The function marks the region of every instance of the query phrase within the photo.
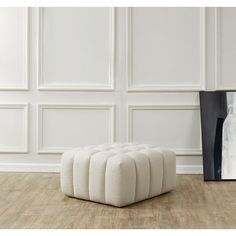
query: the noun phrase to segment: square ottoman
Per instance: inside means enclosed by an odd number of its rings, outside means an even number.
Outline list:
[[[106,144],[94,146],[89,146],[70,150],[63,153],[61,161],[61,173],[60,178],[62,191],[65,195],[81,199],[112,205],[117,207],[121,207],[153,197],[172,190],[175,188],[176,178],[176,160],[175,153],[169,150],[160,149],[156,146],[144,144],[124,143],[116,143],[112,144]]]

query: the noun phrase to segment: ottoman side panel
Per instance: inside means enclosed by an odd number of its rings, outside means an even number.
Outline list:
[[[136,177],[135,161],[131,158],[130,158],[124,154],[122,154],[112,157],[108,160],[106,169],[105,190],[105,199],[107,204],[110,204],[115,206],[120,207],[131,204],[136,201],[135,200]]]
[[[77,153],[74,158],[73,169],[73,179],[74,195],[75,197],[83,199],[89,199],[89,171],[90,159],[91,155],[95,153],[95,151],[85,150],[84,150]]]
[[[61,189],[64,194],[70,196],[74,196],[73,185],[73,161],[75,153],[75,150],[71,150],[63,153],[61,160],[61,164],[60,181]]]
[[[175,153],[169,150],[162,150],[163,156],[164,165],[163,172],[163,180],[162,193],[164,193],[170,191],[174,189],[176,185],[176,158]]]
[[[98,202],[105,203],[105,172],[108,158],[112,155],[108,152],[100,152],[95,154],[90,157],[89,176],[89,199],[93,201]]]
[[[150,165],[148,157],[143,153],[139,151],[135,151],[137,152],[132,152],[126,153],[135,161],[136,175],[136,191],[135,202],[137,202],[148,198],[149,197],[150,181]]]
[[[161,194],[162,189],[163,177],[163,156],[161,152],[156,150],[148,150],[143,151],[147,156],[149,158],[150,166],[150,185],[149,196],[150,198],[158,195]]]

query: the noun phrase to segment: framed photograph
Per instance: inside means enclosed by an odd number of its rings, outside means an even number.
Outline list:
[[[216,180],[236,180],[236,91],[201,91],[200,94],[201,124],[202,134],[203,163],[204,179],[205,181]]]

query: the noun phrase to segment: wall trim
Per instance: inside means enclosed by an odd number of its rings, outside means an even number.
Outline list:
[[[20,104],[0,104],[0,109],[20,109],[24,110],[24,123],[23,121],[24,132],[23,137],[22,137],[24,141],[24,146],[22,147],[10,147],[12,148],[6,147],[0,147],[0,153],[14,153],[12,154],[21,153],[28,153],[28,139],[29,141],[28,134],[28,128],[29,124],[28,123],[29,119],[28,118],[29,114],[28,113],[29,107],[28,103],[24,103]]]
[[[233,90],[235,87],[235,85],[225,86],[222,85],[222,74],[221,67],[222,63],[221,58],[221,53],[222,49],[221,44],[221,8],[219,7],[215,7],[215,90]]]
[[[0,163],[0,172],[37,172],[44,173],[42,172],[56,173],[60,173],[60,164],[52,164],[42,163],[44,164],[38,163]],[[177,165],[176,168],[176,174],[203,174],[203,169],[202,165]]]
[[[176,168],[176,174],[203,174],[203,166],[201,165],[177,165]]]
[[[216,90],[220,89],[219,82],[219,75],[221,74],[220,67],[219,67],[221,63],[220,60],[220,50],[221,52],[220,43],[220,34],[219,29],[220,31],[219,22],[220,22],[218,18],[220,17],[220,13],[217,9],[217,7],[214,8],[215,18],[215,63],[214,61],[215,67],[215,90]]]
[[[127,134],[126,138],[127,142],[134,142],[133,139],[132,135],[133,131],[132,125],[133,119],[133,111],[136,110],[184,110],[200,110],[200,106],[198,105],[191,105],[187,104],[185,105],[173,104],[175,105],[159,104],[156,105],[152,104],[135,104],[137,105],[132,104],[128,104],[127,107]],[[177,156],[198,156],[202,155],[202,151],[201,148],[199,149],[173,149]],[[200,136],[200,146],[201,144],[201,134]],[[200,128],[200,133],[201,131],[201,126]]]
[[[24,70],[23,75],[24,81],[22,85],[18,86],[0,86],[0,91],[27,91],[29,88],[29,9],[28,7],[24,7],[22,10],[24,11],[23,26],[24,33],[23,31],[24,38],[23,41],[23,49],[24,53],[23,58]]]
[[[206,26],[206,17],[205,8],[203,7],[200,8],[200,39],[199,37],[200,43],[200,79],[199,84],[176,84],[148,85],[147,86],[143,85],[139,87],[137,87],[133,84],[132,67],[132,12],[132,8],[126,8],[126,79],[127,83],[126,87],[128,92],[164,92],[166,91],[171,92],[175,92],[200,91],[205,89],[206,65],[205,66],[206,60],[206,32],[205,34]]]
[[[60,171],[60,164],[52,164],[42,163],[44,164],[38,163],[0,163],[0,172],[42,172],[59,173]]]
[[[43,39],[43,8],[39,6],[37,16],[38,14],[38,22],[37,51],[38,55],[37,56],[37,89],[39,90],[52,91],[114,91],[114,78],[115,56],[115,22],[116,14],[114,6],[110,8],[110,34],[109,32],[110,43],[109,47],[110,49],[110,53],[109,58],[110,56],[109,65],[109,73],[108,71],[109,77],[109,81],[107,85],[93,84],[80,84],[78,83],[77,85],[73,84],[73,85],[69,84],[61,86],[60,84],[56,84],[51,86],[44,85],[43,82],[43,62],[42,64],[43,56],[43,49],[42,45]]]
[[[38,104],[37,107],[37,153],[40,154],[60,154],[67,150],[72,149],[70,148],[59,148],[61,149],[55,148],[43,148],[43,134],[42,136],[43,130],[43,110],[46,109],[68,109],[72,110],[76,109],[80,109],[99,110],[106,110],[110,111],[110,124],[111,124],[109,132],[109,138],[108,142],[109,142],[113,143],[115,139],[115,105],[113,104],[82,104],[68,103],[60,104],[48,103],[44,103],[42,104]]]

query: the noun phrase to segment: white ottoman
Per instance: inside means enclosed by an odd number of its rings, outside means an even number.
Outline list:
[[[155,146],[143,144],[123,143],[116,143],[112,144],[106,144],[75,149],[67,151],[62,155],[61,166],[61,187],[62,191],[65,195],[82,199],[113,205],[119,207],[127,205],[153,197],[169,191],[175,188],[176,178],[176,162],[175,153],[169,150],[160,149]]]

